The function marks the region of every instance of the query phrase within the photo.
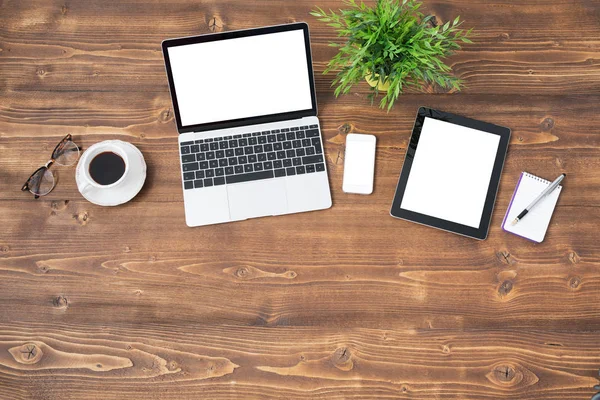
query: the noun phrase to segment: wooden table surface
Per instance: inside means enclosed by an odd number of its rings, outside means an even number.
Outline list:
[[[434,89],[404,94],[389,114],[369,105],[366,83],[337,100],[329,84],[332,77],[320,74],[336,50],[326,45],[336,34],[308,14],[314,5],[338,8],[340,1],[129,0],[0,0],[0,399],[130,399],[591,399],[600,366],[600,37],[600,2],[596,0],[430,0],[425,9],[443,23],[459,14],[479,35],[449,62],[467,86],[461,93],[443,94]],[[162,39],[304,20],[310,23],[318,99],[334,205],[330,210],[192,229],[185,226],[178,157],[177,134],[160,48]],[[389,211],[417,107],[425,105],[511,127],[513,132],[488,240],[478,241],[391,218]],[[86,202],[75,188],[74,167],[55,167],[60,182],[50,195],[38,200],[18,190],[29,174],[48,159],[53,146],[68,132],[84,148],[106,139],[121,139],[139,146],[148,163],[148,178],[142,191],[130,204],[106,209]],[[563,172],[569,174],[545,242],[538,245],[503,232],[500,226],[518,177],[523,170],[551,179]],[[371,196],[346,195],[341,191],[345,135],[350,132],[371,133],[378,137],[375,190]],[[264,86],[275,95],[281,89]]]

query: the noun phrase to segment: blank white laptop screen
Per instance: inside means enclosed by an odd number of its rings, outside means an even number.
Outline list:
[[[479,228],[487,194],[500,141],[501,136],[426,117],[423,124],[416,151],[400,208],[445,220],[475,228]]]
[[[170,47],[168,52],[182,126],[186,126],[312,109],[311,90],[306,54],[304,31],[300,29],[291,31]]]

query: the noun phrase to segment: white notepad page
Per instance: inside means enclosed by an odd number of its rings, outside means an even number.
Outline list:
[[[560,194],[562,187],[560,186],[528,212],[528,214],[513,227],[512,222],[542,191],[544,191],[551,182],[540,178],[523,171],[503,222],[504,230],[539,243],[543,241]]]

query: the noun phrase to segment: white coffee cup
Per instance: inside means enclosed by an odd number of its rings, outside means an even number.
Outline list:
[[[105,190],[114,189],[123,186],[127,180],[130,172],[130,162],[128,153],[122,144],[123,142],[116,140],[110,140],[94,144],[84,153],[81,160],[82,166],[80,178],[78,184],[79,191],[84,195],[92,190]],[[125,170],[122,176],[115,182],[107,185],[103,185],[95,181],[90,174],[90,165],[93,159],[100,154],[107,152],[111,152],[116,154],[123,159],[125,166]]]

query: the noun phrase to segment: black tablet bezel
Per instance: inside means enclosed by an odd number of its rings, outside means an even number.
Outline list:
[[[487,239],[493,209],[507,151],[511,133],[510,129],[496,125],[433,109],[421,107],[418,111],[402,170],[391,209],[390,214],[394,217],[433,227],[447,231],[482,240]],[[480,220],[479,229],[400,208],[403,198],[415,155],[418,149],[418,144],[425,117],[447,122],[500,136],[500,140],[486,198],[483,212]]]
[[[198,132],[258,124],[295,119],[317,115],[317,107],[311,51],[308,25],[304,22],[290,24],[210,34],[166,40],[162,42],[162,49],[176,121],[178,133]],[[304,35],[312,104],[311,109],[276,114],[259,116],[200,124],[182,126],[179,108],[168,51],[169,48],[178,46],[253,36],[291,31],[303,29]],[[266,91],[274,88],[265,87]],[[277,95],[275,90],[273,95]]]

